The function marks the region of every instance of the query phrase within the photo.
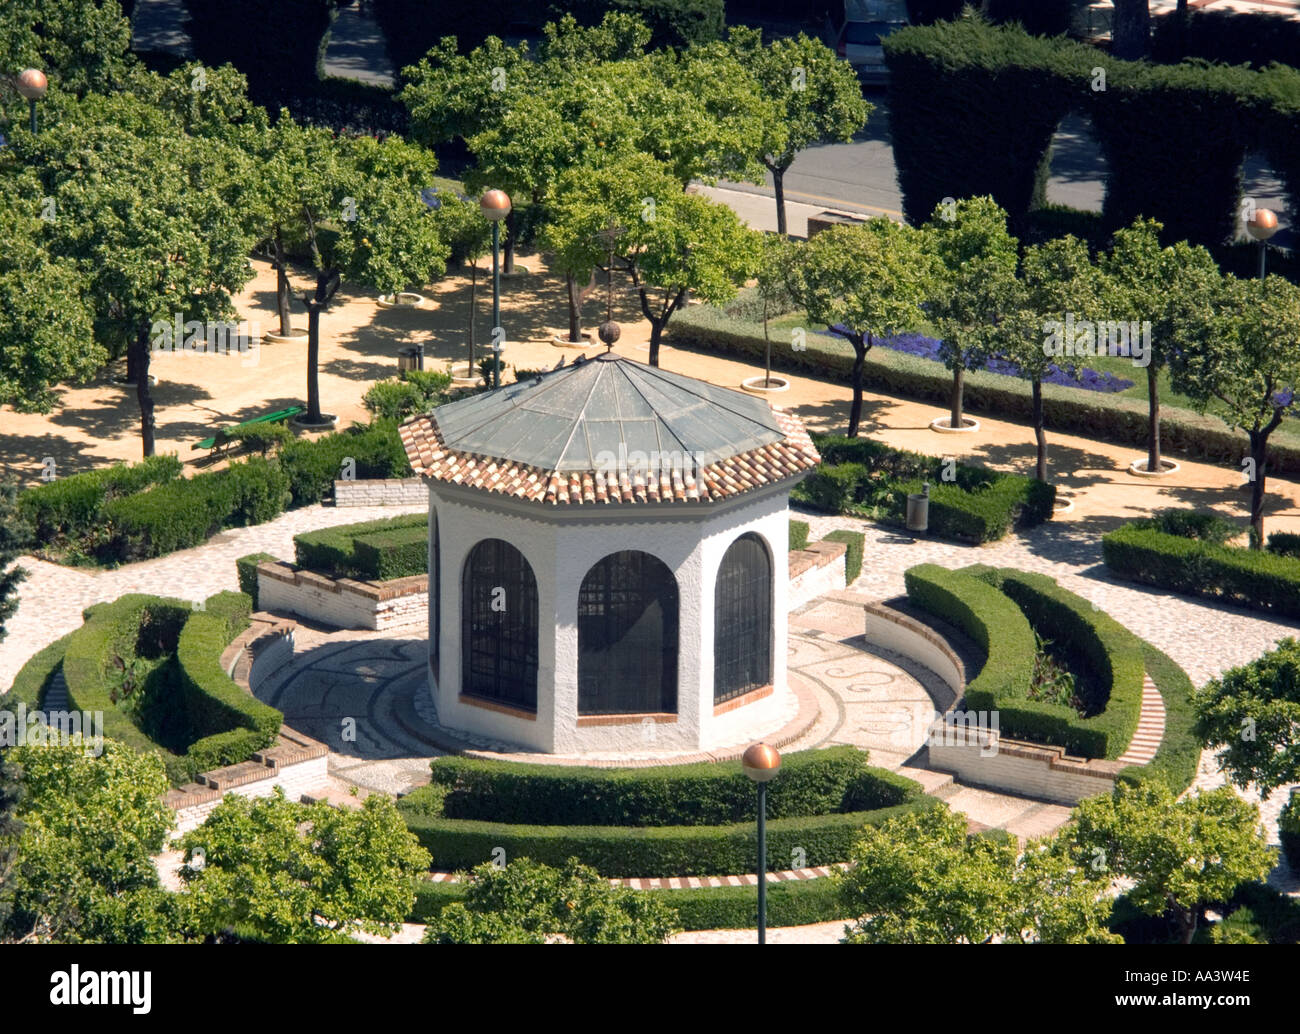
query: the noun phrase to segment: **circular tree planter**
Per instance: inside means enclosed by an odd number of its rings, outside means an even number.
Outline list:
[[[396,296],[390,295],[378,295],[377,304],[382,308],[418,307],[425,302],[424,296],[414,292],[399,292]]]
[[[571,341],[564,335],[557,334],[551,337],[550,342],[554,347],[586,350],[594,346],[596,342],[594,332],[583,332],[579,341]]]
[[[790,387],[790,381],[786,378],[774,375],[769,378],[756,377],[743,380],[740,387],[746,392],[758,395],[765,395],[788,391]]]
[[[291,328],[290,333],[286,335],[268,332],[263,335],[264,342],[281,344],[286,343],[291,343],[297,341],[305,341],[309,335],[307,330],[302,328]]]
[[[955,428],[949,425],[950,417],[938,417],[931,421],[929,425],[930,429],[940,434],[970,434],[979,432],[981,424],[973,418],[963,416],[962,426]]]
[[[308,432],[330,431],[336,427],[338,419],[337,415],[321,413],[321,422],[317,423],[308,421],[305,416],[301,414],[290,418],[289,423],[293,429]]]
[[[476,385],[481,381],[476,372],[471,369],[468,361],[448,363],[447,372],[451,375],[453,387],[471,387]]]
[[[1167,476],[1177,473],[1181,468],[1177,462],[1163,458],[1161,460],[1161,469],[1155,472],[1147,470],[1147,458],[1141,458],[1131,462],[1128,468],[1129,473],[1139,477],[1153,478]]]
[[[527,267],[520,265],[516,265],[512,271],[508,272],[502,269],[499,274],[501,280],[509,280],[525,278],[532,275],[532,271]]]
[[[1072,490],[1058,488],[1056,496],[1053,505],[1053,516],[1072,513],[1075,508],[1075,502],[1074,495]]]

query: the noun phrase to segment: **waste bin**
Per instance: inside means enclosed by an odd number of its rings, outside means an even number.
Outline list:
[[[929,489],[928,482],[925,482],[921,493],[913,493],[908,495],[907,504],[906,526],[909,531],[924,532],[928,530],[928,517]]]
[[[398,353],[398,367],[399,371],[423,369],[423,345],[418,345],[400,349]]]

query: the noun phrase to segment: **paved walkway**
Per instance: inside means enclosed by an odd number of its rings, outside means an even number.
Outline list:
[[[395,80],[394,71],[384,35],[369,11],[363,11],[360,3],[356,0],[340,10],[332,26],[323,62],[325,75],[357,80],[384,87],[393,87]]]
[[[161,52],[188,59],[193,57],[192,43],[184,25],[187,17],[183,0],[138,0],[132,22],[133,35],[132,49],[137,52]]]

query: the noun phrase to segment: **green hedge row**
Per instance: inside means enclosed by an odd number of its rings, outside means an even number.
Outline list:
[[[710,762],[631,769],[595,769],[587,767],[526,764],[446,756],[431,761],[432,784],[443,790],[442,818],[513,824],[607,826],[697,826],[744,822],[753,814],[755,795],[753,782],[743,773],[740,761]],[[783,758],[782,771],[768,788],[768,815],[773,818],[791,818],[852,811],[864,811],[901,804],[916,797],[921,789],[913,780],[867,765],[867,753],[849,745],[826,749],[794,752]]]
[[[1090,717],[1080,718],[1070,709],[1029,701],[997,701],[1003,730],[1041,742],[1065,746],[1071,753],[1112,760],[1124,753],[1136,731],[1140,716],[1145,660],[1140,639],[1114,619],[1079,596],[1064,589],[1048,576],[1005,568],[999,572],[1001,590],[1017,604],[1040,636],[1056,641],[1090,677],[1077,680]],[[974,709],[983,709],[985,704],[975,703]]]
[[[0,697],[0,703],[7,709],[13,710],[21,701],[30,710],[40,705],[50,681],[62,663],[69,641],[76,634],[75,630],[45,647],[27,660],[15,677],[7,693]]]
[[[808,522],[791,519],[789,523],[789,549],[793,551],[807,548],[810,527]]]
[[[1120,444],[1145,445],[1148,434],[1148,407],[1144,400],[1048,384],[1043,386],[1045,425],[1049,430]],[[729,318],[719,309],[703,304],[679,311],[665,330],[665,337],[677,346],[729,354],[762,362],[766,347],[762,327]],[[1166,452],[1237,466],[1250,451],[1247,437],[1214,417],[1163,405],[1160,414],[1161,442]],[[863,379],[868,390],[947,405],[951,395],[952,375],[938,362],[876,346],[867,354]],[[1025,422],[1032,420],[1032,399],[1029,381],[984,371],[966,373],[964,403],[967,410]],[[847,382],[853,359],[848,345],[823,335],[810,333],[804,349],[773,347],[773,367]],[[1280,475],[1300,475],[1300,438],[1281,429],[1270,439],[1269,470]]]
[[[295,561],[300,567],[342,577],[377,578],[380,570],[402,569],[407,575],[427,571],[427,514],[415,514],[371,521],[340,525],[300,534],[294,537]],[[369,542],[368,546],[359,548],[363,538]],[[383,577],[398,577],[402,575],[387,574]]]
[[[729,887],[646,891],[640,893],[653,894],[677,912],[677,924],[684,930],[751,929],[757,925],[757,887]],[[802,881],[790,881],[771,884],[767,890],[767,919],[769,927],[798,926],[847,918],[834,881],[825,877]],[[466,890],[463,884],[418,881],[414,906],[407,922],[426,923],[434,919],[447,904],[465,900]]]
[[[1269,552],[1229,546],[1169,534],[1150,528],[1136,527],[1130,524],[1109,533],[1102,538],[1104,563],[1117,577],[1190,595],[1196,595],[1289,617],[1300,617],[1300,559]]]
[[[861,571],[865,548],[865,533],[844,529],[839,529],[829,533],[824,537],[824,541],[842,542],[846,544],[845,570],[846,574],[846,585],[852,585],[860,575]]]
[[[280,451],[279,459],[289,477],[294,506],[310,505],[319,502],[332,494],[334,481],[345,478],[345,460],[353,460],[353,476],[358,479],[381,478],[402,478],[410,475],[411,469],[394,422],[377,418],[367,427],[356,427],[315,439],[295,438]]]
[[[1038,480],[957,463],[953,468],[954,481],[944,481],[945,460],[894,448],[872,439],[814,435],[814,441],[822,455],[822,464],[792,491],[792,498],[832,513],[857,513],[888,524],[905,527],[907,495],[921,492],[923,482],[930,482],[929,532],[937,537],[976,544],[1000,539],[1014,528],[1035,526],[1050,518],[1056,489]]]
[[[508,859],[527,857],[557,867],[573,856],[609,877],[641,877],[727,875],[753,871],[758,861],[754,820],[727,825],[631,827],[591,826],[519,825],[442,818],[404,811],[405,821],[438,868],[468,869],[491,859],[499,847]],[[847,859],[863,828],[915,810],[945,805],[923,794],[903,804],[867,811],[771,820],[766,824],[769,859],[802,858],[807,866],[829,865]]]
[[[1141,214],[1162,221],[1169,239],[1218,245],[1237,231],[1241,163],[1249,150],[1264,151],[1283,175],[1294,199],[1300,186],[1300,78],[1295,69],[1278,66],[1261,71],[1195,62],[1167,65],[1113,59],[1095,48],[1067,38],[1032,38],[1017,26],[993,26],[976,17],[910,28],[891,34],[883,45],[890,70],[891,132],[906,216],[912,223],[928,219],[939,200],[991,194],[1008,212],[1014,233],[1022,234],[1031,208],[1040,204],[1052,135],[1064,114],[1074,112],[1091,118],[1107,167],[1103,220],[1111,231]]]
[[[179,476],[183,465],[174,453],[150,457],[137,464],[116,464],[110,467],[68,476],[26,490],[18,496],[18,512],[31,523],[39,541],[45,543],[64,536],[85,534],[99,524],[104,506],[109,501],[143,491],[151,486],[167,482]]]
[[[1268,535],[1267,544],[1267,550],[1274,554],[1296,558],[1300,558],[1300,534],[1279,532]]]
[[[428,573],[428,544],[429,534],[426,517],[416,526],[376,532],[356,537],[354,545],[354,556],[357,570],[368,579],[380,581]]]
[[[220,656],[241,628],[247,626],[247,614],[240,621],[234,613],[223,615],[218,608],[193,614],[185,624],[178,639],[176,651],[180,677],[178,698],[186,712],[191,734],[196,737],[185,754],[194,773],[246,760],[255,751],[271,745],[276,739],[283,717],[282,713],[258,700],[238,686],[220,665]]]
[[[249,597],[252,602],[252,610],[258,610],[258,587],[257,566],[261,563],[278,559],[271,554],[263,552],[259,552],[241,557],[236,560],[237,577],[240,591]]]

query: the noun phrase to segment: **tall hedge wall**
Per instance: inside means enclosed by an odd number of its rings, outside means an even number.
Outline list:
[[[1142,214],[1164,222],[1168,239],[1218,245],[1236,232],[1242,159],[1249,150],[1265,150],[1286,178],[1294,207],[1300,211],[1300,87],[1295,70],[1278,65],[1262,71],[1192,62],[1171,65],[1121,61],[1069,38],[1033,38],[1017,25],[995,26],[975,17],[899,30],[883,44],[891,73],[891,126],[905,214],[912,223],[927,218],[938,200],[990,194],[1007,210],[1017,233],[1024,228],[1030,208],[1040,203],[1052,131],[1067,112],[1090,116],[1108,165],[1103,218],[1110,231]]]

